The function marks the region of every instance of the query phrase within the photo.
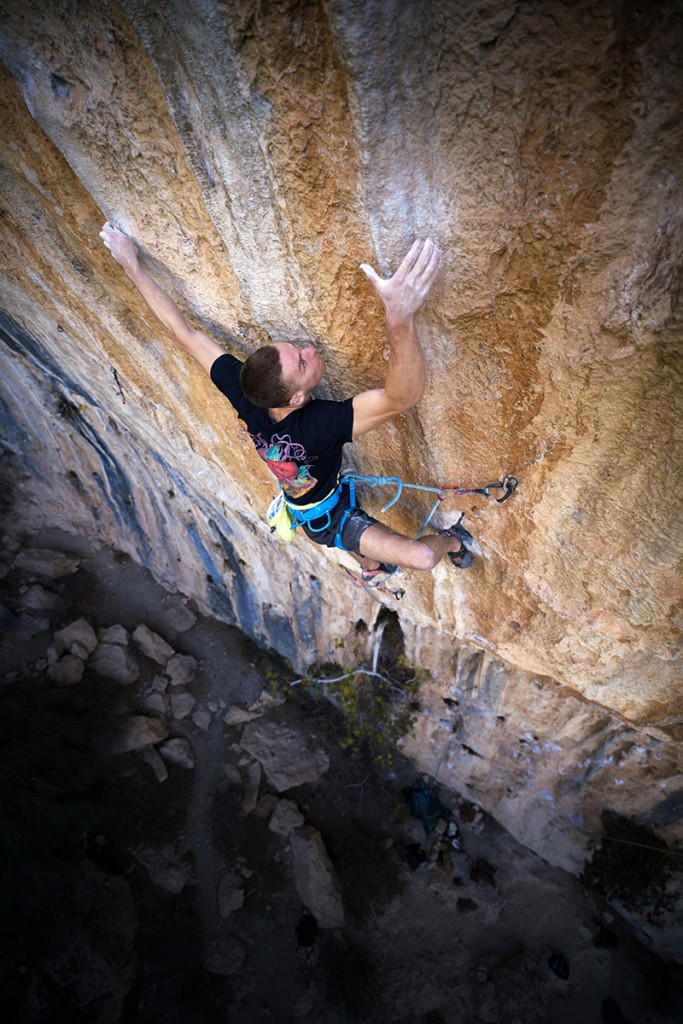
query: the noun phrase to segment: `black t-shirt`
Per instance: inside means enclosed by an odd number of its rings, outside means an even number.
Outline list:
[[[352,397],[342,402],[314,399],[276,423],[271,420],[267,410],[256,406],[247,399],[240,386],[239,378],[242,362],[227,353],[218,357],[211,366],[211,380],[230,401],[237,412],[241,424],[248,432],[259,455],[277,478],[288,501],[294,504],[311,504],[322,499],[335,488],[341,466],[343,445],[352,441],[353,421]]]

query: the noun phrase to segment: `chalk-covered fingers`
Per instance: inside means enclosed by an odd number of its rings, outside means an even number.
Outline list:
[[[137,248],[135,242],[108,222],[106,222],[100,232],[100,237],[102,238],[104,246],[111,252],[115,260],[125,268],[134,266],[138,260]]]
[[[413,268],[412,272],[415,276],[417,282],[422,286],[426,285],[429,287],[438,269],[440,253],[438,246],[433,240],[427,239],[423,244]]]
[[[425,241],[420,243],[420,248],[418,252],[417,257],[411,269],[411,273],[419,280],[427,268],[434,253],[438,251],[436,246],[431,239],[425,239]]]
[[[416,239],[396,271],[394,277],[400,279],[407,277],[416,266],[426,243],[423,239]]]
[[[419,299],[421,304],[426,298],[437,274],[440,256],[438,245],[428,238],[422,243],[416,259],[406,278],[406,285],[411,288],[414,293]]]
[[[384,304],[389,322],[396,323],[411,318],[421,306],[426,298],[438,270],[439,256],[439,249],[431,239],[423,240],[418,239],[411,247],[395,274],[387,280],[381,279],[372,268],[365,264],[360,266],[371,281]]]

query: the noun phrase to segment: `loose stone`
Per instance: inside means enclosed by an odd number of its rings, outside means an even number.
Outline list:
[[[133,633],[133,639],[144,655],[161,665],[165,666],[169,660],[175,653],[173,648],[161,637],[144,624],[140,624]]]
[[[195,765],[195,758],[191,747],[188,741],[182,738],[173,738],[162,744],[159,748],[159,752],[165,761],[186,769],[193,769]]]

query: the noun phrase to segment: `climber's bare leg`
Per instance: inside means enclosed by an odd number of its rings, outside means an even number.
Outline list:
[[[396,565],[408,568],[427,571],[433,569],[447,553],[459,551],[462,545],[459,538],[445,535],[429,534],[414,540],[399,534],[380,523],[375,523],[362,533],[360,540],[361,559],[354,555],[363,568],[376,568],[376,562]]]
[[[378,559],[359,555],[351,551],[349,553],[358,563],[363,570],[371,570],[379,568],[379,563]]]

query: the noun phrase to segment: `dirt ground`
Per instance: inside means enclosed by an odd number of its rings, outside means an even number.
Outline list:
[[[226,709],[255,701],[266,687],[289,677],[276,655],[258,650],[237,630],[198,614],[192,627],[180,633],[172,612],[188,602],[164,589],[126,557],[56,533],[25,539],[24,545],[66,551],[81,558],[77,572],[40,585],[58,599],[52,608],[24,609],[26,574],[13,566],[17,546],[4,551],[1,724],[3,830],[2,855],[2,1001],[12,1020],[24,1022],[96,1022],[100,1024],[257,1024],[339,1024],[361,1020],[406,1024],[614,1024],[663,1024],[683,1019],[681,970],[650,955],[616,913],[574,879],[525,849],[486,816],[463,822],[458,795],[429,787],[445,806],[444,822],[431,832],[411,813],[403,792],[421,780],[398,754],[390,766],[341,749],[344,726],[339,710],[296,688],[268,716],[326,750],[331,765],[315,784],[303,784],[285,793],[324,840],[344,901],[346,925],[300,943],[303,906],[295,888],[289,840],[268,829],[268,812],[277,796],[262,778],[256,808],[245,815],[245,751],[240,745],[241,726],[224,723]],[[167,779],[159,782],[143,749],[112,755],[106,739],[119,721],[140,712],[140,695],[159,669],[141,657],[141,679],[122,687],[88,669],[76,685],[56,688],[37,664],[45,656],[55,630],[82,616],[96,628],[120,624],[131,632],[142,622],[200,664],[191,689],[204,723],[168,718],[169,736],[188,740],[195,767],[169,764]],[[239,871],[244,899],[229,915],[221,913],[217,893],[225,870]],[[439,833],[451,819],[458,823],[458,849]]]

